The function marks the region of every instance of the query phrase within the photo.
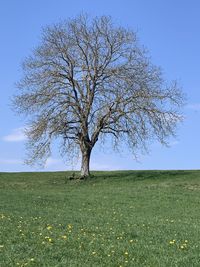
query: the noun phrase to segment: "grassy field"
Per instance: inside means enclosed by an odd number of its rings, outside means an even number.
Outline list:
[[[136,266],[161,267],[178,266],[183,267],[200,266],[200,171],[125,171],[121,172],[94,172],[95,177],[86,181],[69,181],[70,172],[46,173],[0,173],[0,267],[19,266],[53,267],[88,266]]]

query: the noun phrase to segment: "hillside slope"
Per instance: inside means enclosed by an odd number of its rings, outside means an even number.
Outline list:
[[[179,266],[183,267],[194,266],[200,266],[200,238],[198,234],[200,230],[200,171],[122,171],[118,172],[94,172],[94,177],[86,181],[69,180],[70,172],[38,173],[0,173],[0,267],[19,266],[55,267],[74,266],[145,266],[160,267]]]

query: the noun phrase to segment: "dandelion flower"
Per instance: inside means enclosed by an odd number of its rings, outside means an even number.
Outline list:
[[[72,225],[70,224],[68,224],[68,229],[72,229]]]

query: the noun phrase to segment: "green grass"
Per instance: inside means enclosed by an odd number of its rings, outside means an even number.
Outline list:
[[[178,266],[183,267],[200,266],[200,211],[200,171],[125,171],[121,172],[94,172],[95,177],[86,181],[68,181],[69,172],[46,173],[0,173],[0,267],[19,266],[51,267],[90,266],[124,266],[173,267]]]

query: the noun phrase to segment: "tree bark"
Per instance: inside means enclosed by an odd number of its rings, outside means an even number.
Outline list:
[[[90,163],[91,149],[84,149],[86,150],[82,151],[82,156],[81,171],[81,176],[82,178],[86,178],[86,177],[90,176]]]

